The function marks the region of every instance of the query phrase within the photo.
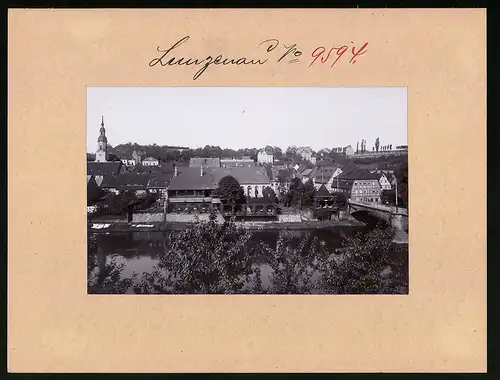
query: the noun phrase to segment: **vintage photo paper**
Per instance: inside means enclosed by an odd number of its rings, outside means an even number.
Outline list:
[[[10,9],[9,13],[8,76],[9,117],[8,134],[8,370],[14,372],[486,372],[486,154],[485,9],[339,10],[316,9],[248,10],[118,9],[112,10]]]

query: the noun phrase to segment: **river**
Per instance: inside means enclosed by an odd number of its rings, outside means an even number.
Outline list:
[[[124,264],[122,278],[129,278],[134,274],[150,273],[158,262],[160,255],[168,244],[168,236],[172,231],[164,232],[127,232],[115,233],[89,232],[91,238],[96,242],[97,250],[88,254],[97,256],[97,262],[103,264],[108,263],[112,260],[119,264]],[[358,231],[366,231],[365,227],[336,226],[327,229],[303,230],[290,231],[293,235],[292,245],[297,246],[303,237],[307,234],[312,238],[317,237],[317,241],[331,252],[341,247],[343,239]],[[279,230],[259,230],[253,232],[252,243],[263,242],[275,249],[280,232]],[[261,278],[265,289],[269,284],[269,276],[272,270],[264,257],[257,257],[255,261],[261,268],[262,274]],[[398,257],[397,260],[404,260],[407,266],[408,252],[406,248],[404,257]]]

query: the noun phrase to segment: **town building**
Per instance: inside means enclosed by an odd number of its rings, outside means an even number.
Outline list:
[[[345,149],[344,151],[345,155],[350,156],[352,156],[356,153],[354,149],[353,149],[351,145],[348,145]]]
[[[321,167],[316,170],[314,174],[313,181],[316,191],[323,185],[325,185],[327,189],[331,189],[331,185],[335,177],[339,176],[342,172],[342,169],[338,166],[328,166],[324,167]]]
[[[274,163],[274,159],[273,152],[263,149],[259,151],[257,156],[257,160],[259,164],[272,164]]]
[[[125,166],[119,161],[115,162],[87,162],[87,175],[93,175],[94,179],[98,186],[100,186],[105,178],[113,177],[119,175],[125,171]]]
[[[290,168],[286,165],[281,165],[277,166],[273,166],[269,168],[268,175],[271,181],[271,186],[270,186],[277,196],[279,194],[284,194],[290,186],[292,179],[296,176],[293,168]]]
[[[215,158],[211,157],[212,158],[198,157],[195,157],[191,158],[189,163],[189,167],[197,168],[201,167],[210,168],[220,167],[221,166],[219,158]]]
[[[316,156],[312,148],[308,147],[300,147],[296,150],[296,154],[303,158],[304,160],[312,163],[315,164],[316,160]]]
[[[145,152],[139,151],[134,150],[132,154],[132,160],[133,160],[135,165],[139,165],[142,164],[142,158],[145,154],[143,153]]]
[[[318,169],[319,168],[305,168],[305,169],[299,172],[297,176],[304,184],[310,179],[312,179],[314,184],[314,178],[315,174]]]
[[[351,200],[355,201],[380,203],[380,197],[382,189],[380,182],[380,174],[376,173],[371,173],[368,171],[361,170],[339,175],[339,181],[350,184],[350,192],[349,196]],[[336,185],[334,180],[333,186]]]
[[[342,193],[347,197],[345,198],[350,198],[353,181],[349,180],[342,179],[342,175],[335,177],[334,181],[332,181],[332,182],[329,189],[328,190],[333,193]]]
[[[168,187],[172,178],[173,174],[169,174],[157,172],[151,176],[146,186],[148,193],[158,194],[160,198],[165,199],[166,197]]]
[[[379,182],[382,189],[383,190],[391,190],[392,188],[391,181],[390,183],[389,179],[385,173],[376,172],[373,174],[377,174],[379,177]]]
[[[91,205],[94,202],[100,199],[104,194],[104,193],[100,188],[95,179],[94,175],[87,175],[87,205]]]
[[[124,165],[128,167],[137,165],[136,164],[136,161],[134,159],[130,158],[121,158],[121,161]]]
[[[142,165],[145,166],[158,166],[159,164],[159,160],[155,158],[151,157],[147,157],[142,160]]]
[[[316,165],[317,161],[317,154],[315,153],[314,152],[311,156],[310,163],[314,165]]]
[[[314,196],[313,211],[313,216],[318,219],[321,220],[331,219],[332,213],[337,211],[337,207],[335,207],[334,202],[334,195],[328,191],[327,187],[323,183],[315,192]]]
[[[176,213],[191,212],[209,212],[207,211],[219,202],[212,197],[212,193],[218,186],[219,180],[226,176],[232,176],[238,181],[246,196],[250,198],[262,198],[264,188],[271,185],[270,179],[266,173],[265,169],[260,167],[236,167],[232,168],[204,167],[187,167],[177,168],[176,166],[173,176],[167,190],[167,211]]]
[[[249,158],[244,158],[236,159],[238,158],[226,159],[220,159],[220,166],[224,168],[231,167],[255,167],[255,161],[252,159],[248,157]]]
[[[146,173],[126,172],[117,176],[109,177],[105,177],[101,185],[101,189],[115,194],[119,194],[125,191],[129,191],[133,192],[137,196],[143,196],[147,194],[149,179],[150,181],[150,175]]]

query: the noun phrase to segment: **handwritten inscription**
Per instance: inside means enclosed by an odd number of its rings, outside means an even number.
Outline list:
[[[366,48],[369,43],[365,43],[361,48],[357,49],[353,46],[350,51],[347,45],[343,45],[339,47],[331,47],[326,54],[327,49],[324,46],[320,46],[315,49],[314,50],[311,55],[314,59],[310,62],[309,67],[311,67],[316,61],[319,57],[322,64],[332,61],[331,66],[332,67],[340,60],[345,53],[350,52],[352,56],[348,63],[354,64],[356,62],[356,58],[361,55],[366,53]]]
[[[181,55],[175,55],[174,51],[189,40],[190,36],[185,36],[167,49],[162,49],[159,45],[156,50],[159,54],[148,63],[150,67],[161,66],[196,66],[200,68],[193,75],[193,80],[197,80],[211,65],[245,65],[260,66],[265,64],[271,59],[275,59],[277,63],[286,62],[290,64],[299,63],[303,53],[296,43],[288,44],[283,44],[277,39],[268,39],[259,43],[257,47],[264,47],[264,56],[260,58],[249,58],[245,56],[228,58],[220,54],[210,55],[204,58],[187,58]],[[312,60],[308,63],[311,68],[317,61],[323,64],[331,62],[331,68],[346,54],[351,56],[349,63],[354,64],[360,56],[365,54],[367,51],[368,42],[365,42],[359,49],[354,46],[342,45],[338,47],[329,47],[319,46],[314,49],[311,54]]]

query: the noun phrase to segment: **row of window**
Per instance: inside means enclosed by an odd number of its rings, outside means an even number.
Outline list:
[[[380,192],[377,190],[362,190],[356,189],[358,190],[353,190],[353,194],[377,194]]]
[[[362,197],[357,200],[364,202],[368,202],[372,203],[372,202],[376,203],[380,203],[380,198],[378,197],[372,197],[368,198]]]

